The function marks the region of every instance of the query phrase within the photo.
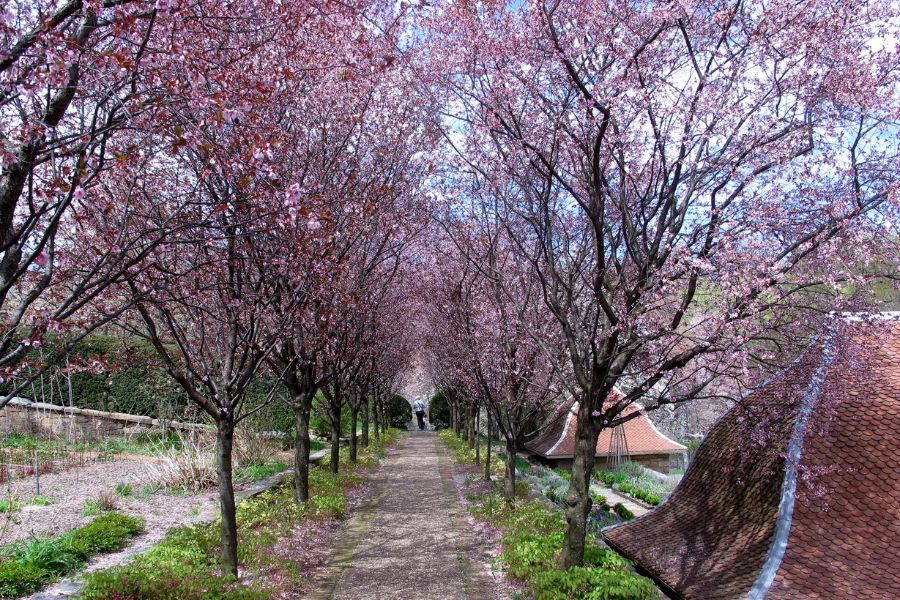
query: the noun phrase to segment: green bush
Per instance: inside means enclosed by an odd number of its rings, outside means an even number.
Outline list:
[[[450,407],[446,397],[446,392],[443,390],[438,390],[432,398],[429,404],[429,422],[434,429],[438,430],[450,427]]]
[[[631,520],[635,518],[635,515],[622,504],[618,502],[613,508],[614,512],[618,515],[624,520]]]
[[[19,540],[4,549],[5,558],[20,564],[33,567],[50,575],[57,576],[65,575],[75,569],[82,562],[83,558],[71,544],[71,538],[74,532],[68,532],[56,538],[44,537],[40,538],[32,534],[30,540]]]
[[[411,405],[405,398],[399,395],[394,395],[389,399],[390,427],[396,428],[402,430],[406,430],[413,418]]]
[[[651,494],[647,494],[644,499],[649,505],[656,506],[662,503],[662,498],[658,496]]]
[[[615,474],[605,471],[596,471],[596,469],[593,473],[594,478],[603,483],[607,485],[611,485],[615,482],[616,478]]]
[[[323,438],[330,438],[331,432],[331,428],[327,421],[319,415],[323,412],[326,401],[322,392],[319,392],[314,400],[314,406],[313,411],[310,417],[310,430],[317,436]],[[352,426],[351,420],[352,418],[350,411],[344,408],[341,414],[341,436],[346,437],[350,435]]]
[[[125,542],[144,530],[145,521],[141,518],[128,516],[120,513],[109,513],[95,519],[87,525],[72,532],[71,545],[82,558],[117,550],[126,544]]]
[[[644,475],[644,467],[638,463],[630,461],[622,462],[615,470],[615,473],[619,475],[623,475],[627,477],[639,477]]]
[[[50,580],[51,575],[45,571],[31,564],[24,564],[12,559],[0,561],[0,598],[13,598],[29,594],[41,589],[46,582]]]

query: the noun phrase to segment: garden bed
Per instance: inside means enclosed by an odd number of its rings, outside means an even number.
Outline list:
[[[40,476],[41,497],[52,501],[46,506],[27,504],[36,494],[34,478],[12,481],[0,488],[3,498],[15,498],[23,505],[20,510],[12,512],[4,530],[0,530],[0,544],[4,545],[20,539],[30,539],[31,535],[57,535],[86,524],[99,513],[92,507],[103,494],[112,494],[111,499],[123,514],[145,518],[147,530],[137,539],[152,538],[160,539],[165,531],[177,525],[213,518],[218,509],[216,489],[193,493],[182,491],[172,492],[164,491],[157,482],[149,481],[144,460],[120,459],[113,461],[89,463],[85,466]]]

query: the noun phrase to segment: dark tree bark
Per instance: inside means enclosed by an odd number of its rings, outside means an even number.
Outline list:
[[[339,469],[339,459],[340,447],[341,427],[342,405],[338,403],[328,408],[331,420],[331,442],[330,465],[330,469],[332,473],[338,473]]]
[[[370,424],[369,401],[368,396],[363,399],[361,406],[362,408],[362,437],[361,442],[364,448],[369,446],[369,432]]]
[[[379,404],[379,394],[377,391],[372,398],[372,409],[374,430],[374,434],[376,442],[380,440],[380,430],[382,426],[379,416],[380,416],[381,412]]]
[[[587,519],[591,508],[591,502],[589,493],[591,473],[593,469],[597,441],[600,431],[586,409],[587,403],[583,402],[579,406],[578,425],[576,432],[575,452],[570,483],[566,497],[564,509],[567,525],[567,533],[563,550],[564,566],[568,569],[574,566],[580,566],[583,562]]]
[[[351,418],[350,445],[350,461],[355,463],[357,460],[358,440],[356,423],[359,416],[359,407],[354,403],[350,410]]]
[[[221,557],[224,564],[228,565],[229,569],[233,575],[237,576],[237,550],[238,536],[236,518],[236,510],[233,485],[233,468],[232,459],[234,424],[231,414],[225,414],[217,422],[217,472],[219,501],[221,513]]]
[[[487,425],[487,439],[485,463],[485,480],[490,482],[491,474],[490,469],[492,450],[492,411],[489,409],[487,413],[488,420]]]
[[[475,422],[475,443],[476,461],[476,465],[480,465],[480,450],[481,446],[480,433],[480,410],[476,413]]]

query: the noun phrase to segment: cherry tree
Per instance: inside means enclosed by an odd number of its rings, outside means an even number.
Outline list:
[[[515,10],[461,3],[442,5],[433,23],[436,52],[452,65],[447,81],[457,95],[453,114],[465,136],[448,133],[468,167],[483,177],[506,207],[499,212],[520,254],[538,274],[545,304],[564,339],[565,357],[546,345],[579,405],[573,473],[565,504],[567,527],[564,549],[565,567],[582,564],[590,477],[599,430],[624,422],[623,409],[639,401],[644,411],[704,396],[711,381],[724,375],[744,379],[751,365],[776,362],[789,343],[811,339],[820,314],[852,305],[845,294],[851,283],[863,290],[880,258],[894,251],[897,185],[897,58],[893,4],[820,1],[758,5],[712,3],[639,5],[606,0],[595,2],[527,2]],[[623,394],[619,402],[604,404],[615,387]]]
[[[153,177],[147,164],[149,155],[161,146],[149,133],[162,112],[160,99],[166,96],[163,72],[179,59],[171,44],[182,32],[183,10],[175,1],[162,6],[139,0],[121,0],[97,2],[13,1],[4,4],[0,24],[3,51],[0,60],[0,165],[0,311],[4,317],[0,338],[0,376],[15,381],[9,393],[0,400],[1,407],[49,367],[60,362],[77,342],[114,317],[109,310],[91,311],[107,287],[144,262],[147,252],[166,237],[167,229],[143,229],[131,215],[154,210],[153,199],[142,193],[141,184]],[[21,363],[30,349],[42,345],[46,333],[63,336],[65,343],[53,345],[57,350],[25,375]],[[119,221],[119,235],[110,243],[91,229],[96,217]],[[167,210],[178,211],[177,203],[168,203]]]
[[[440,256],[431,268],[443,272],[444,285],[438,287],[443,293],[434,295],[433,328],[440,339],[450,341],[456,352],[462,350],[464,358],[458,364],[457,378],[487,410],[489,430],[494,423],[506,442],[504,493],[507,502],[514,503],[516,456],[529,435],[534,433],[540,416],[553,410],[560,394],[555,366],[534,338],[549,342],[556,331],[553,320],[544,308],[538,277],[528,263],[520,261],[501,224],[482,203],[476,203],[466,219],[452,225],[449,215],[444,217],[447,233],[454,243],[445,245],[452,254]],[[445,355],[446,344],[431,346],[437,354],[436,363],[454,364],[454,358]],[[490,460],[490,436],[487,459]]]

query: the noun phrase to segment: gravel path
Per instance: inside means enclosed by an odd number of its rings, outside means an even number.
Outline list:
[[[332,600],[408,600],[427,599],[432,600],[472,598],[473,587],[467,577],[465,562],[462,558],[472,540],[460,526],[453,484],[448,468],[443,468],[438,456],[440,442],[434,432],[416,432],[409,433],[405,445],[391,458],[382,481],[376,483],[378,499],[367,509],[363,508],[345,534],[343,548],[339,548],[330,567],[336,581],[314,597]]]

